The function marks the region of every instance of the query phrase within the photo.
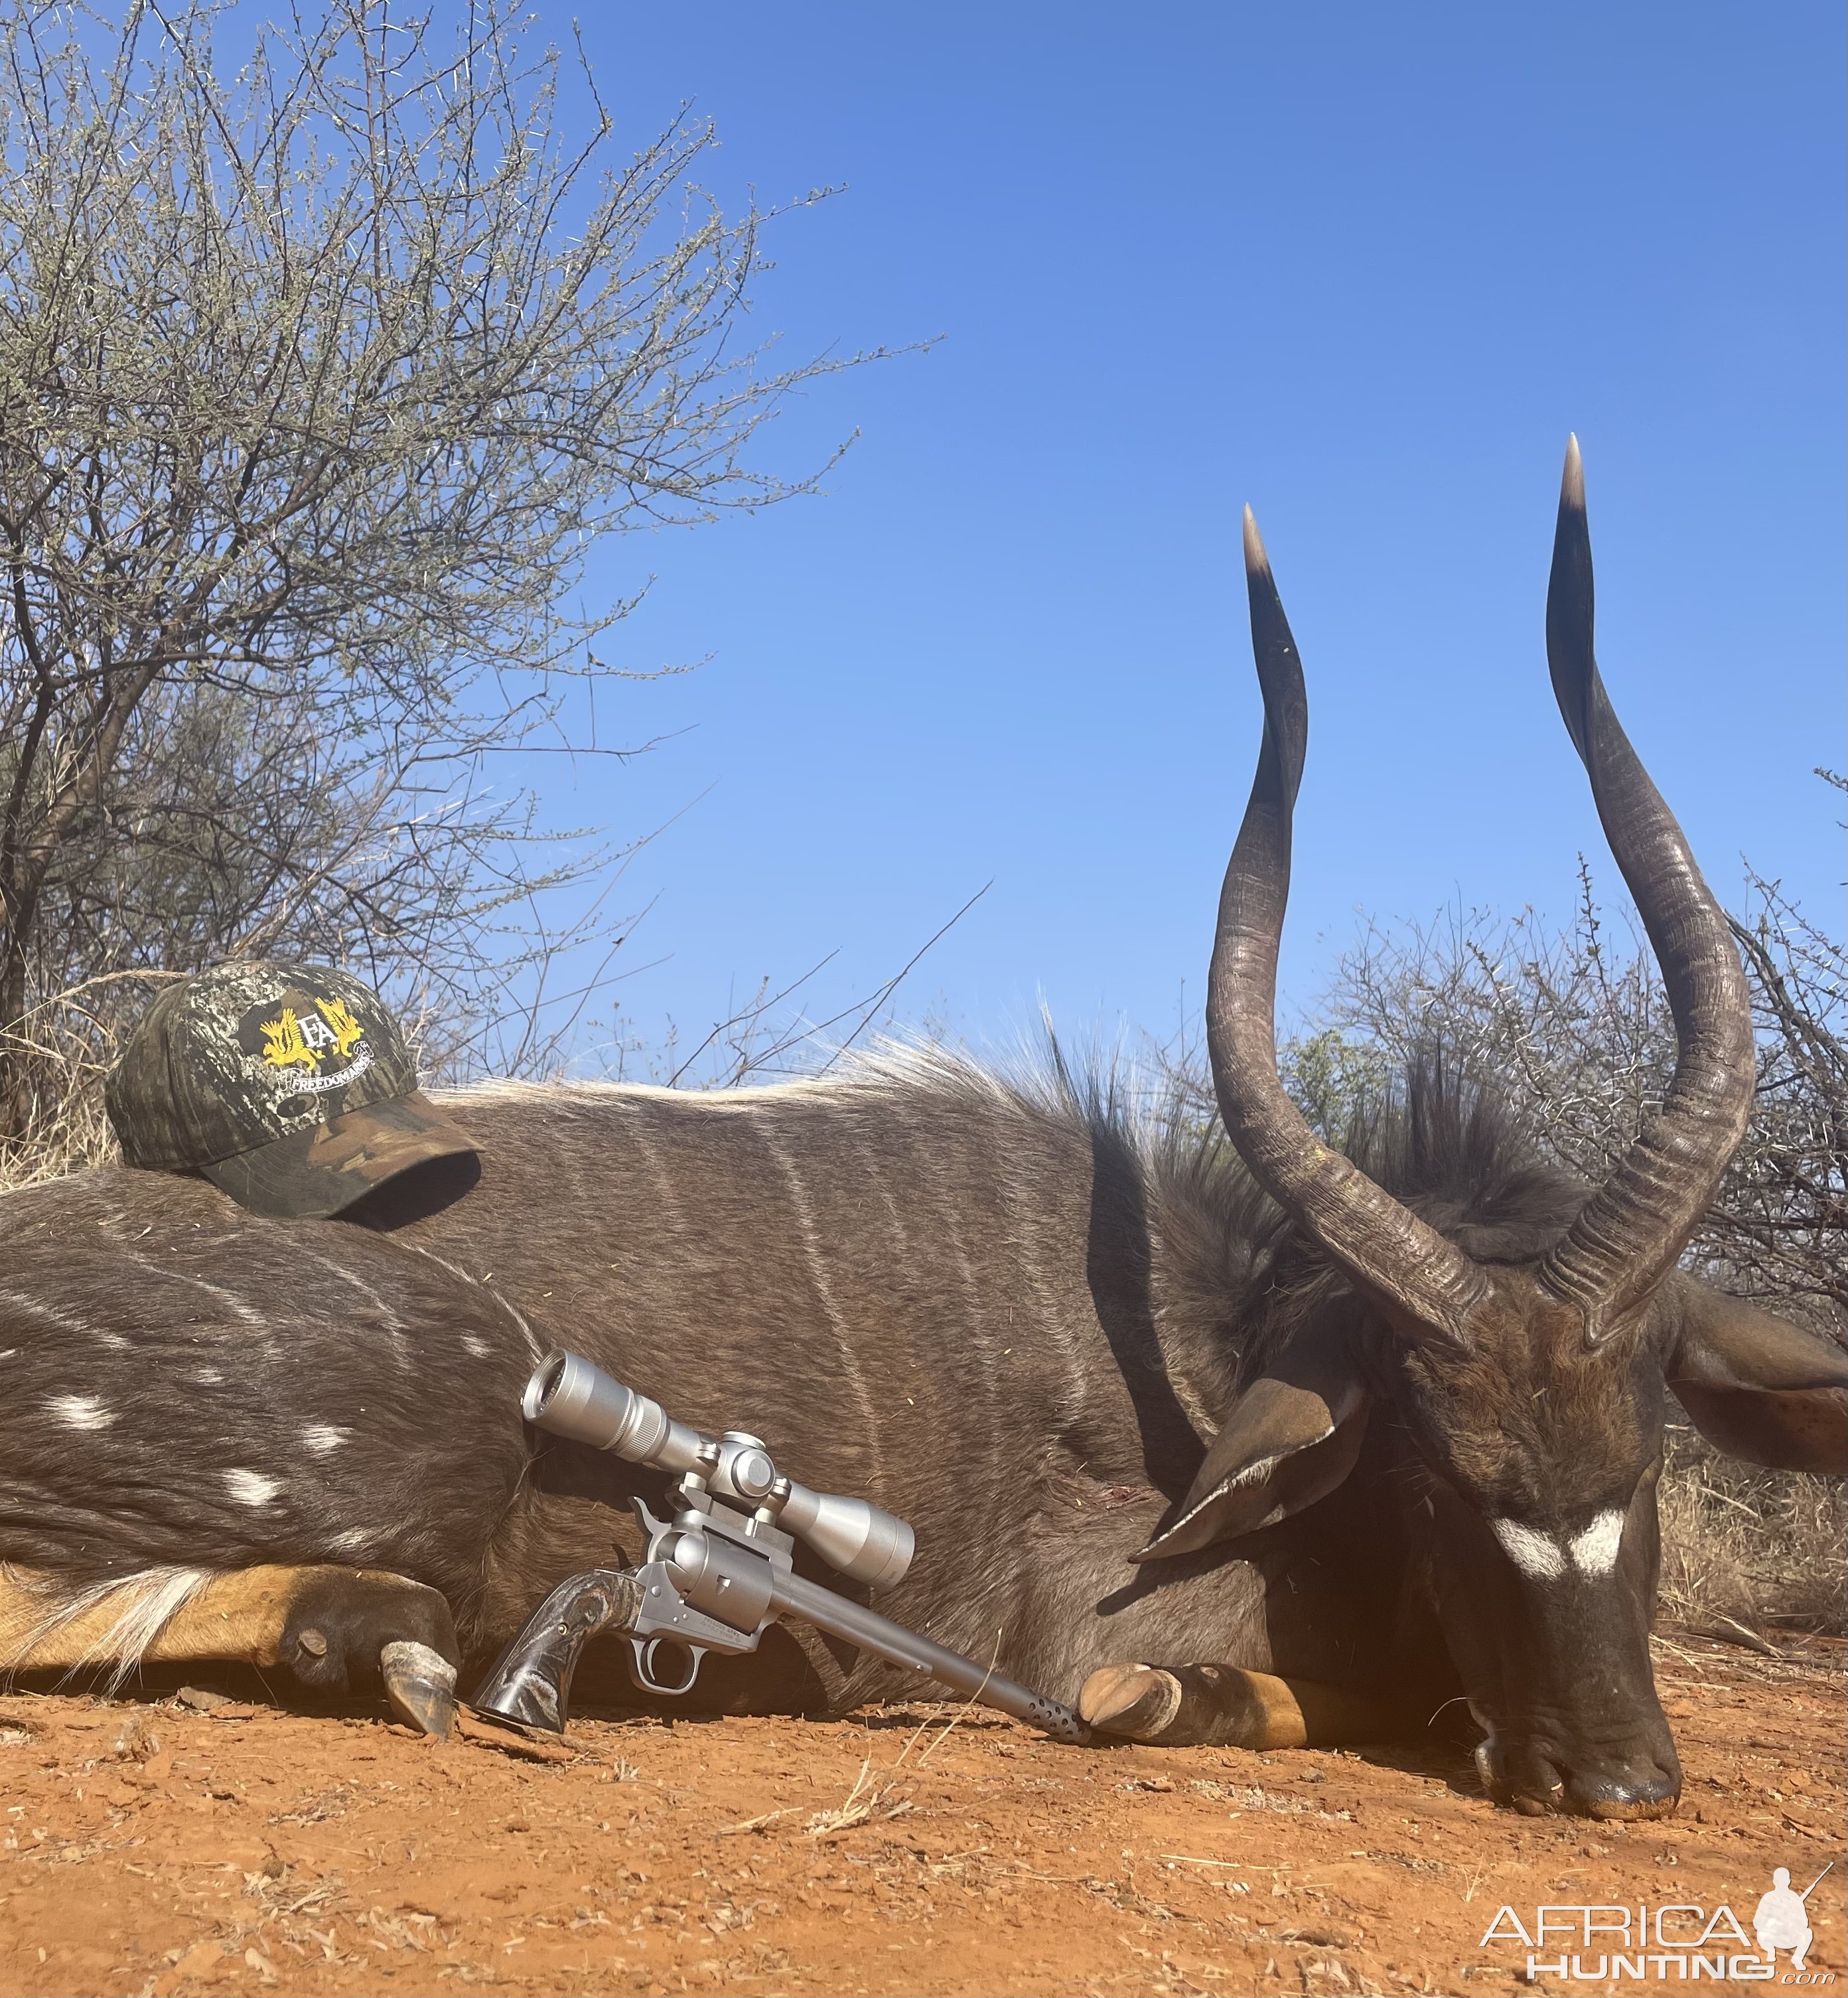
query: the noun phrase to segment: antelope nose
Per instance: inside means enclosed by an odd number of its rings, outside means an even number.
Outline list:
[[[1498,1802],[1528,1816],[1544,1815],[1566,1810],[1564,1781],[1556,1765],[1531,1743],[1508,1740],[1491,1735],[1478,1745],[1475,1753],[1477,1767],[1488,1793]]]
[[[1632,1753],[1577,1757],[1530,1739],[1511,1740],[1490,1737],[1477,1748],[1477,1765],[1490,1796],[1526,1816],[1566,1814],[1601,1820],[1649,1819],[1672,1813],[1678,1800],[1682,1777],[1671,1745],[1665,1750],[1639,1747]]]
[[[1566,1769],[1566,1810],[1581,1818],[1666,1818],[1680,1801],[1680,1767],[1672,1748],[1666,1753],[1643,1751],[1597,1768]]]
[[[1566,1784],[1566,1808],[1574,1814],[1605,1820],[1645,1820],[1670,1815],[1678,1803],[1681,1782],[1679,1769],[1652,1765],[1644,1768],[1618,1772],[1570,1773]]]

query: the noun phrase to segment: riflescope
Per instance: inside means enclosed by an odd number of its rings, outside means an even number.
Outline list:
[[[864,1499],[818,1492],[779,1473],[760,1439],[738,1430],[711,1438],[669,1417],[660,1404],[627,1387],[580,1356],[562,1351],[549,1355],[530,1378],[523,1398],[526,1419],[546,1431],[676,1475],[697,1475],[715,1496],[757,1511],[769,1523],[801,1539],[844,1576],[877,1588],[895,1587],[910,1568],[916,1543],[908,1523]]]

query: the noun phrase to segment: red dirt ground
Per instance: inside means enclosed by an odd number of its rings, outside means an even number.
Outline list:
[[[0,1990],[22,1993],[1347,1993],[1781,1989],[1777,1983],[1525,1982],[1522,1945],[1478,1941],[1504,1902],[1531,1924],[1535,1903],[1729,1903],[1747,1927],[1774,1865],[1788,1865],[1799,1889],[1843,1848],[1842,1646],[1793,1644],[1778,1661],[1680,1637],[1658,1645],[1658,1678],[1687,1772],[1680,1815],[1639,1827],[1522,1819],[1487,1804],[1460,1754],[1062,1748],[980,1709],[914,1707],[827,1724],[789,1720],[581,1721],[565,1761],[520,1761],[478,1743],[426,1744],[380,1718],[303,1716],[233,1701],[200,1706],[13,1694],[0,1704]],[[1841,1865],[1810,1899],[1815,1989],[1846,1994]]]

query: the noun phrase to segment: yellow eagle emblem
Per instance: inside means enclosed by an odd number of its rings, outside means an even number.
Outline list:
[[[336,1056],[344,1061],[364,1035],[364,1028],[356,1020],[344,1002],[337,998],[330,1001],[316,998],[316,1007],[331,1032]]]
[[[316,1014],[299,1016],[293,1008],[284,1007],[276,1018],[260,1023],[264,1043],[261,1059],[278,1070],[302,1065],[318,1073],[325,1056],[331,1050],[337,1059],[344,1061],[364,1036],[364,1030],[343,1001],[316,999]]]
[[[295,1065],[305,1065],[313,1070],[319,1070],[320,1055],[305,1040],[299,1018],[292,1008],[285,1008],[277,1019],[262,1021],[261,1028],[264,1041],[261,1059],[275,1068],[285,1069]]]

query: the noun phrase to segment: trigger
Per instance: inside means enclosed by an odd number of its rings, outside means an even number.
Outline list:
[[[705,1654],[703,1647],[687,1644],[675,1637],[633,1637],[629,1640],[632,1654],[631,1678],[641,1689],[668,1697],[681,1697],[690,1691],[696,1680]],[[669,1684],[656,1675],[662,1647],[668,1647],[673,1654],[685,1659],[685,1670],[677,1682]]]

